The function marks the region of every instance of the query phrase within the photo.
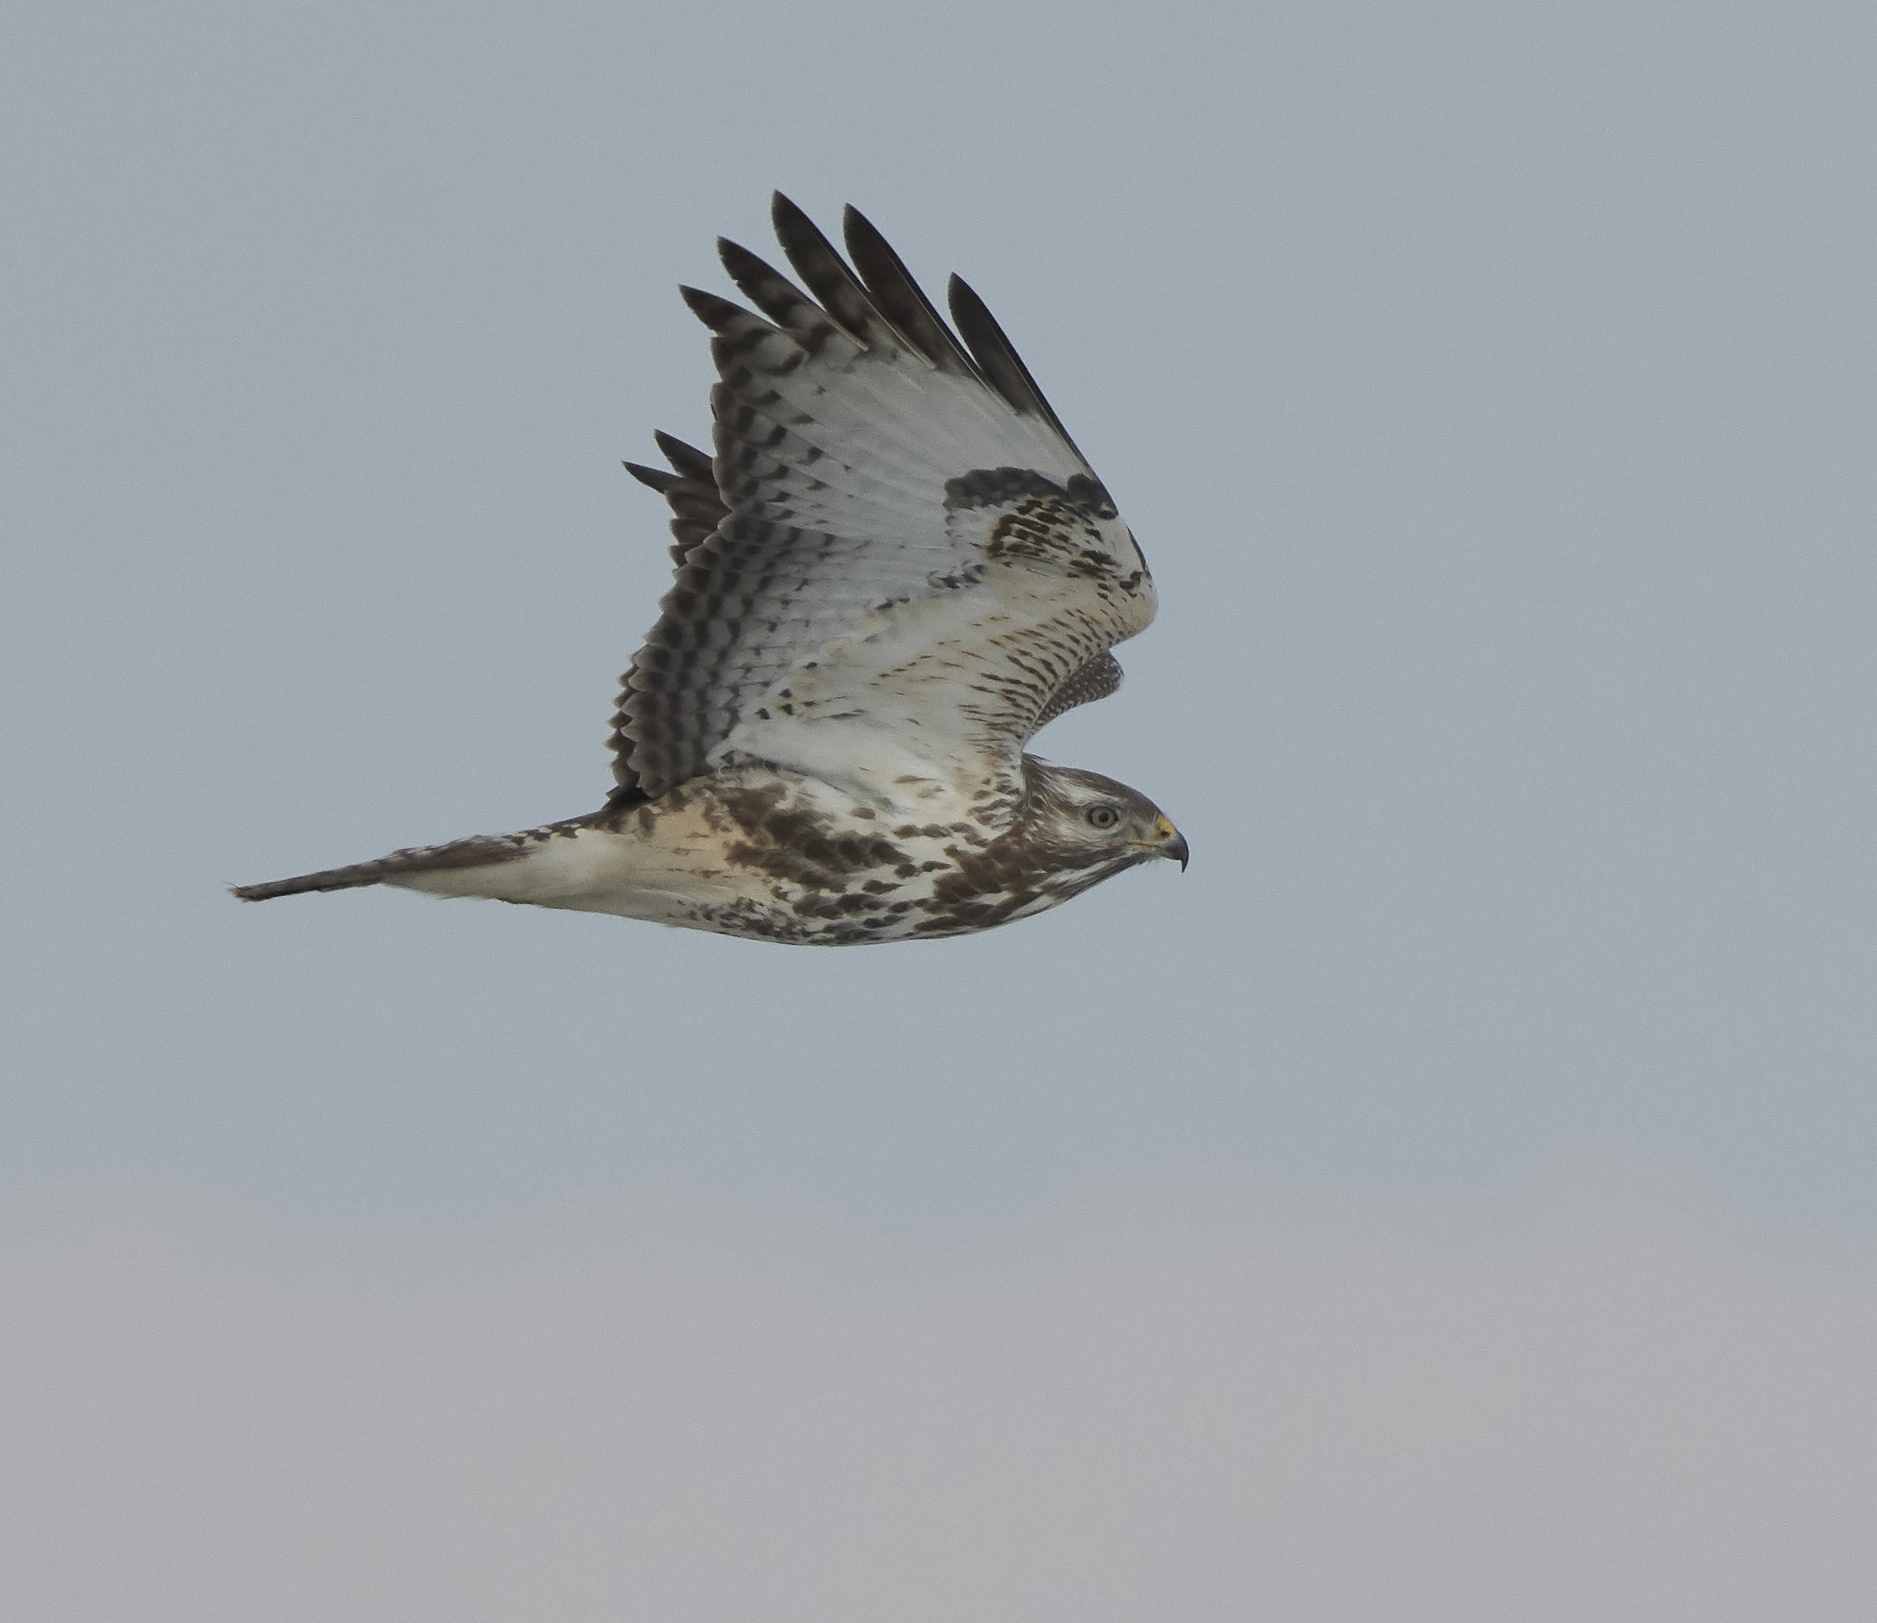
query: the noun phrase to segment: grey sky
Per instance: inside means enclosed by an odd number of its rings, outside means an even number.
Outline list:
[[[11,1336],[3,1422],[10,1476],[36,1485],[8,1503],[10,1611],[22,1617],[176,1623],[645,1618],[690,1623],[743,1617],[1010,1623],[1387,1619],[1391,1623],[1731,1623],[1794,1618],[1862,1623],[1871,1600],[1877,1277],[1871,1260],[1755,1242],[1702,1202],[1661,1199],[1579,1166],[1551,1189],[1464,1210],[1368,1208],[1347,1198],[1110,1188],[968,1245],[914,1247],[766,1204],[624,1198],[427,1234],[385,1222],[312,1248],[258,1229],[244,1207],[52,1205],[5,1230],[10,1301],[33,1328]]]
[[[147,1232],[216,1346],[234,1346],[250,1290],[328,1316],[348,1289],[295,1275],[299,1246],[348,1279],[358,1234],[423,1227],[382,1335],[415,1368],[455,1343],[408,1318],[435,1292],[473,1313],[479,1237],[512,1221],[552,1297],[564,1202],[666,1233],[676,1269],[715,1220],[733,1273],[782,1233],[777,1322],[812,1322],[820,1286],[863,1252],[1076,1361],[1078,1344],[1000,1291],[1107,1242],[1091,1213],[1205,1186],[1233,1196],[1184,1234],[1198,1253],[1291,1243],[1306,1284],[1323,1206],[1352,1201],[1373,1256],[1421,1201],[1457,1202],[1485,1237],[1614,1164],[1773,1316],[1806,1268],[1829,1276],[1818,1344],[1867,1345],[1877,1207],[1871,745],[1876,22],[1857,5],[639,8],[16,5],[0,39],[0,150],[6,151],[4,753],[9,1077],[0,1104],[10,1257],[49,1293],[27,1356],[55,1367],[131,1308],[56,1262],[89,1233],[107,1260]],[[1188,833],[1193,867],[1129,875],[1044,918],[970,940],[856,952],[794,952],[598,919],[373,892],[237,908],[220,886],[589,810],[603,793],[610,692],[665,583],[661,506],[618,468],[660,428],[704,438],[709,358],[674,283],[720,288],[715,233],[765,251],[771,185],[824,221],[862,206],[930,287],[961,271],[995,310],[1150,553],[1163,604],[1117,698],[1052,725],[1042,752],[1139,786]],[[1178,1601],[1192,1617],[1383,1615],[1306,1575],[1338,1525],[1382,1525],[1298,1466],[1305,1532]],[[867,1543],[854,1588],[778,1579],[776,1615],[879,1617],[872,1590],[984,1547],[964,1514]],[[1794,1364],[1776,1337],[1765,1357],[1817,1407],[1714,1468],[1804,1475],[1805,1438],[1867,1437],[1872,1416],[1836,1355]],[[392,1533],[350,1616],[453,1616],[445,1503],[435,1526]],[[105,1437],[55,1504],[98,1538],[156,1550],[155,1497],[88,1514],[113,1452]],[[159,1617],[299,1616],[192,1591],[177,1553],[125,1557]],[[1543,1312],[1617,1325],[1590,1244],[1571,1268],[1533,1241]],[[1676,1458],[1673,1426],[1756,1408],[1752,1353],[1709,1347],[1713,1391],[1637,1446]],[[1148,1618],[1196,1558],[1145,1529],[1111,1616]],[[1371,1373],[1299,1353],[1270,1376],[1305,1409],[1370,1389]],[[1234,1448],[1209,1440],[1196,1457],[1193,1515],[1233,1545]],[[1517,1224],[1465,1287],[1493,1323],[1519,1323]],[[513,1534],[517,1585],[600,1536],[579,1519]],[[1009,1552],[1012,1592],[1075,1598],[1081,1555]],[[1488,1428],[1444,1480],[1465,1503],[1530,1436]],[[1615,1351],[1570,1398],[1589,1436],[1623,1410]],[[1442,1315],[1416,1309],[1402,1383],[1439,1380]],[[852,1488],[782,1445],[758,1457],[831,1505]],[[114,1403],[165,1402],[129,1352],[95,1366]],[[54,1459],[74,1410],[52,1404],[17,1422]],[[489,1460],[551,1484],[553,1460],[495,1435]],[[1046,1448],[1026,1494],[1068,1493],[1078,1467]],[[551,1337],[515,1351],[518,1388],[553,1379]],[[1658,1586],[1701,1570],[1700,1546],[1663,1539]],[[1150,1269],[1115,1274],[1116,1312],[1151,1311]],[[893,1475],[914,1445],[855,1443],[855,1469]],[[1538,1331],[1502,1344],[1517,1380],[1547,1369]],[[1506,1617],[1490,1583],[1427,1617]],[[598,1586],[564,1615],[620,1615],[616,1576]],[[1260,1323],[1250,1296],[1191,1355]],[[1382,1540],[1374,1595],[1418,1558]],[[755,1500],[727,1517],[749,1537],[780,1537]],[[1582,1508],[1602,1491],[1585,1465],[1555,1489]],[[1485,1558],[1457,1521],[1429,1547]],[[918,1399],[880,1373],[879,1416]],[[1850,1556],[1829,1592],[1860,1617]],[[1227,1391],[1175,1363],[1140,1375]],[[1569,1565],[1567,1532],[1522,1571]],[[235,1490],[205,1465],[192,1505]],[[232,1230],[275,1236],[226,1263]],[[535,1289],[490,1275],[491,1302]]]

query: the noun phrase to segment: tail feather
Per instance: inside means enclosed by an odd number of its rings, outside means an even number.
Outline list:
[[[230,893],[241,901],[260,901],[288,895],[370,886],[411,874],[499,865],[523,858],[545,840],[585,825],[584,818],[515,834],[470,837],[437,846],[404,849],[375,860],[254,885],[230,887]]]

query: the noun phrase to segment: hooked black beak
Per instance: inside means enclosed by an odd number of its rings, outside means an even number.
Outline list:
[[[1189,850],[1185,837],[1163,816],[1158,819],[1157,832],[1160,837],[1155,847],[1156,853],[1161,856],[1179,861],[1182,871],[1186,869],[1189,858]]]

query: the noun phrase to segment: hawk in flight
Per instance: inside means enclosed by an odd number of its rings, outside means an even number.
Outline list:
[[[1186,842],[1156,806],[1129,786],[1024,754],[1028,739],[1063,711],[1114,692],[1122,675],[1109,649],[1147,627],[1156,592],[1139,546],[987,308],[960,279],[950,281],[952,331],[865,217],[846,211],[844,259],[799,209],[777,194],[774,227],[801,287],[735,243],[719,243],[727,273],[761,314],[694,288],[682,297],[714,335],[713,452],[658,434],[670,471],[626,465],[671,505],[676,580],[623,680],[612,737],[616,786],[599,812],[517,833],[475,837],[234,891],[243,901],[371,885],[599,912],[789,944],[858,944],[972,933],[1039,912],[1150,858],[1188,859]]]

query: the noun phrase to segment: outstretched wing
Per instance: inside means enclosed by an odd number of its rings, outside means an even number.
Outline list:
[[[850,208],[844,222],[852,269],[803,214],[778,193],[773,218],[786,255],[814,298],[738,245],[719,243],[728,273],[768,320],[713,295],[686,289],[685,300],[715,334],[713,490],[700,452],[661,437],[673,473],[631,470],[673,502],[679,571],[660,618],[626,674],[615,724],[616,774],[626,798],[655,797],[692,776],[743,757],[792,766],[835,781],[934,780],[957,786],[1013,778],[1025,739],[1060,711],[1114,691],[1120,672],[1107,650],[1148,625],[1156,607],[1150,575],[1134,539],[988,311],[956,277],[949,292],[960,343],[871,224]]]

